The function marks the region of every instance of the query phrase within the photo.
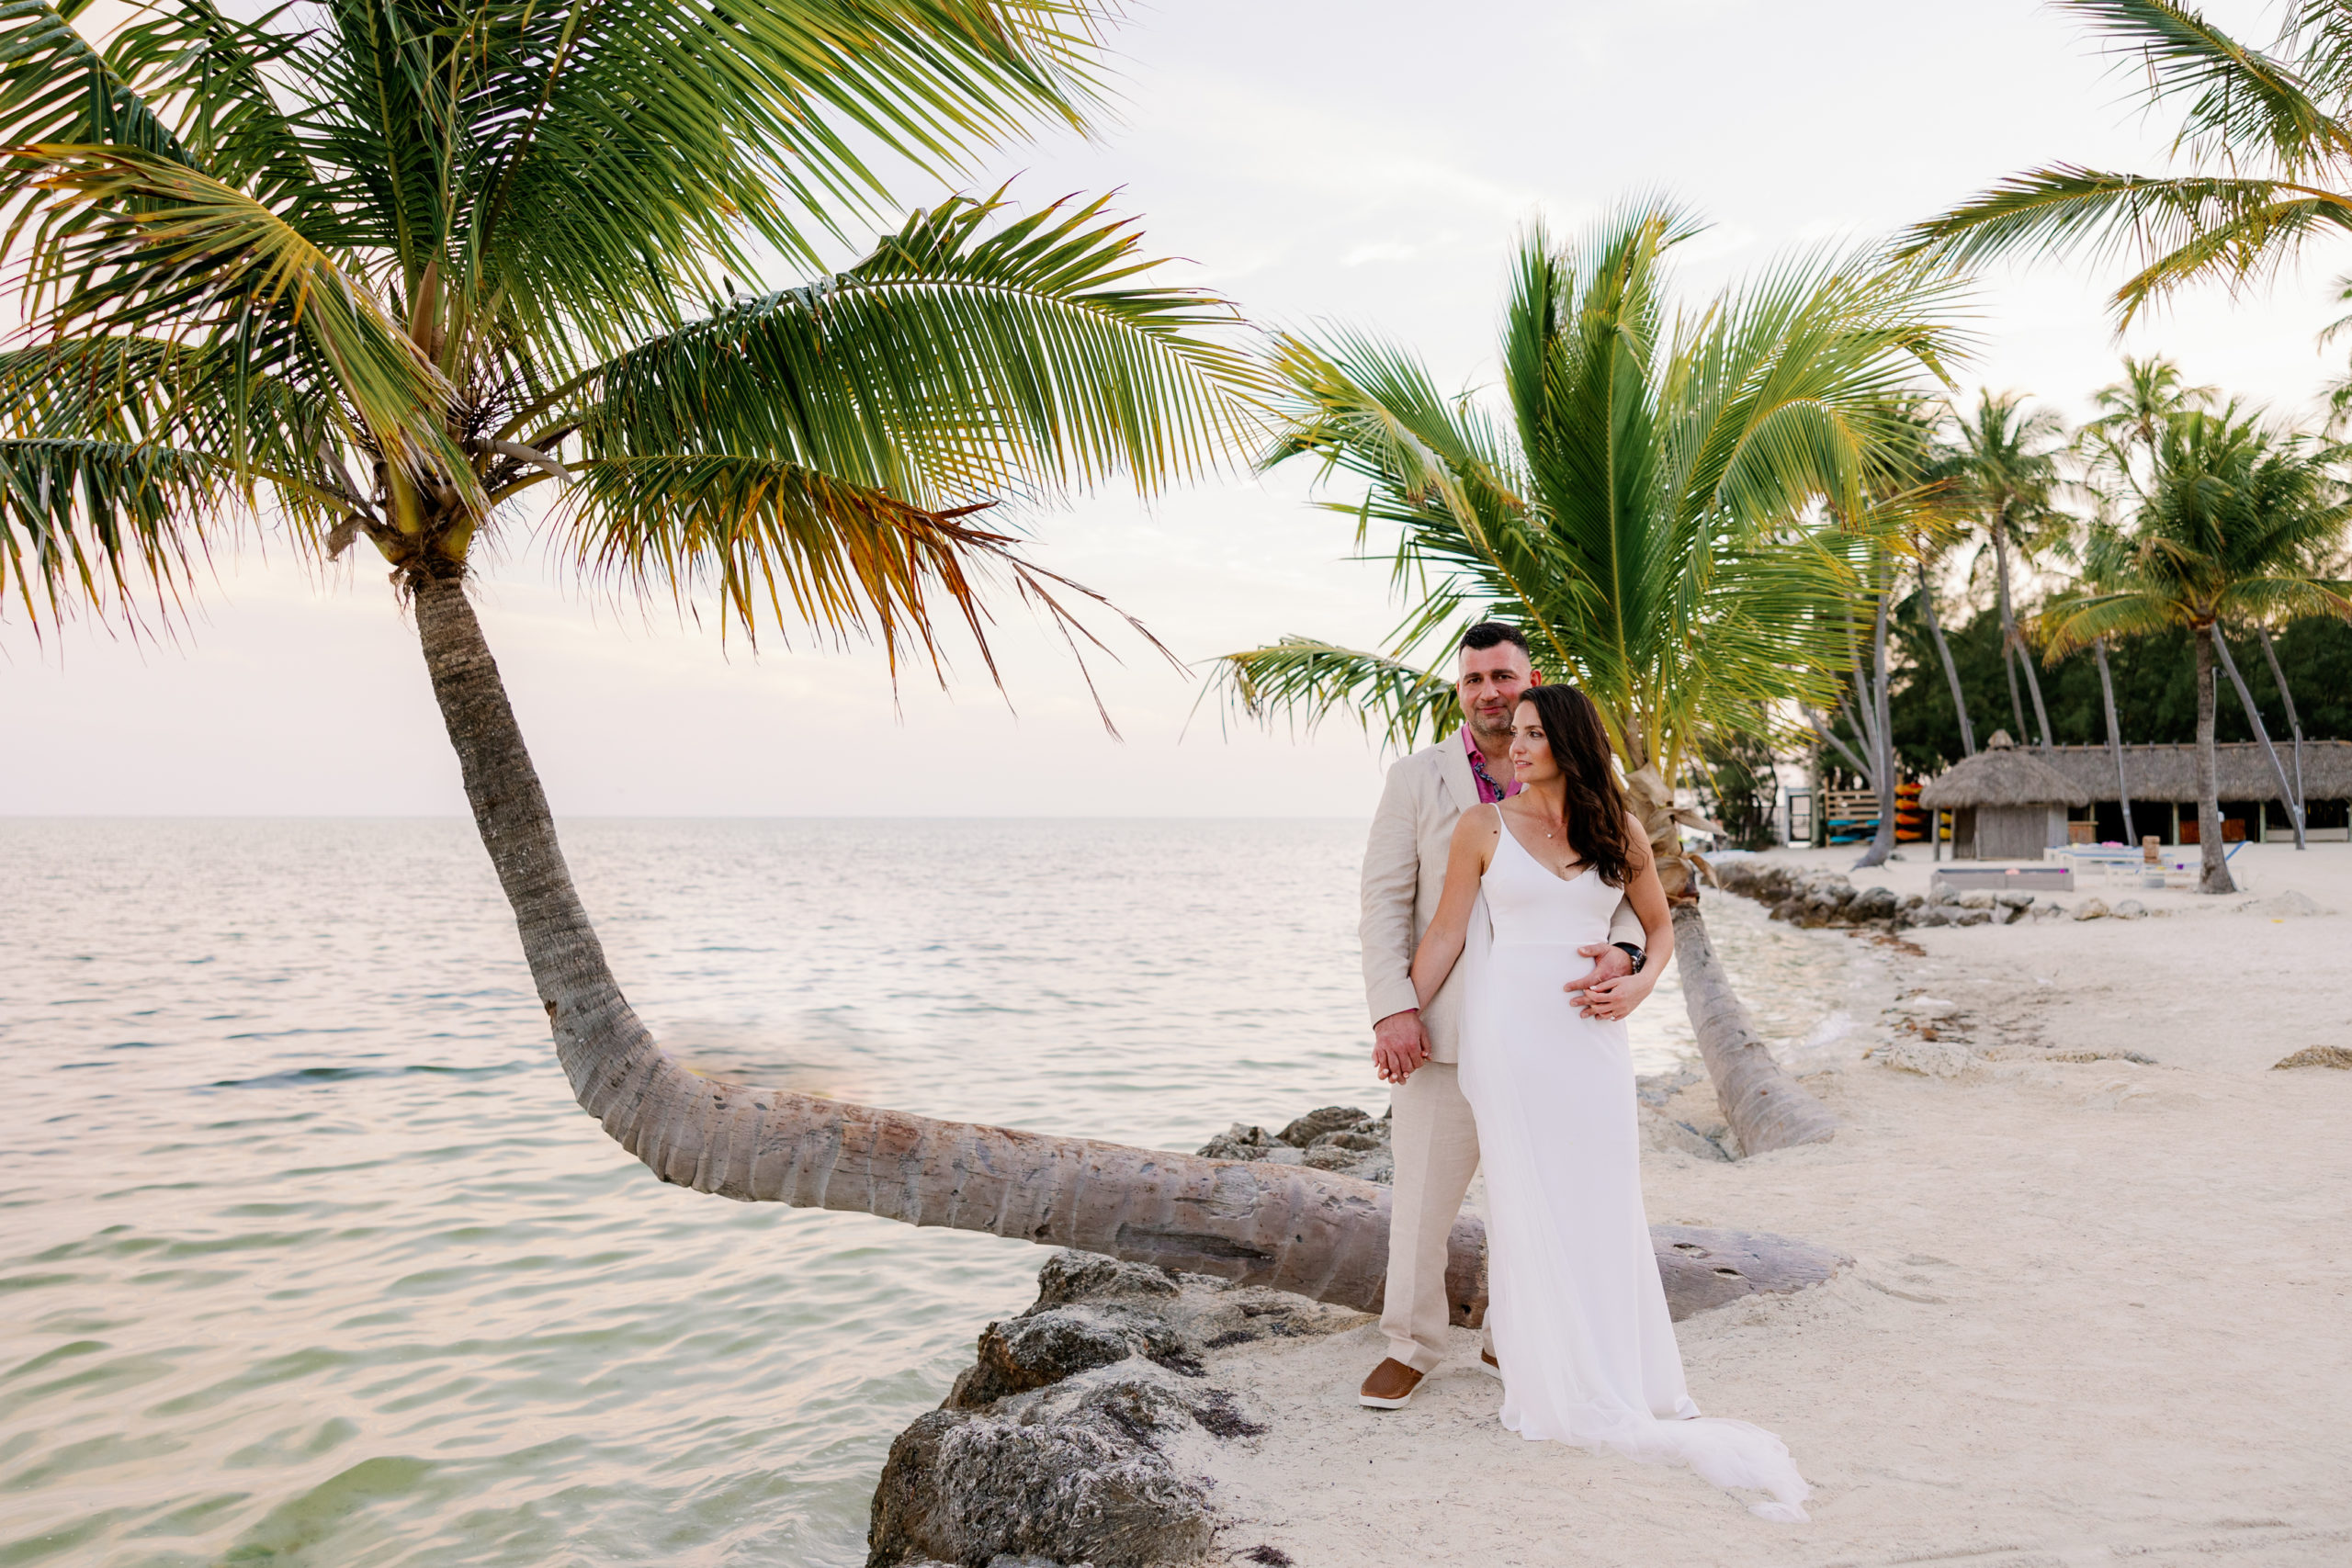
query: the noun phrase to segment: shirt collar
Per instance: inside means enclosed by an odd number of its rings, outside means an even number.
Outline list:
[[[1460,732],[1480,800],[1485,803],[1497,803],[1519,792],[1519,784],[1515,778],[1498,784],[1489,773],[1483,753],[1476,743],[1466,722]]]

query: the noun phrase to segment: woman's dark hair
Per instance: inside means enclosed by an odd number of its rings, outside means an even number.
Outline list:
[[[1532,705],[1566,784],[1565,829],[1568,843],[1602,880],[1622,889],[1630,882],[1637,852],[1628,823],[1630,805],[1613,770],[1613,750],[1594,703],[1578,689],[1567,685],[1538,684],[1521,693],[1520,704]]]

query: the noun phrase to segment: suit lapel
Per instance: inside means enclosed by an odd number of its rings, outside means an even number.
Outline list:
[[[1462,733],[1458,730],[1440,742],[1437,747],[1439,770],[1449,796],[1458,812],[1466,812],[1480,803],[1480,795],[1467,756]]]

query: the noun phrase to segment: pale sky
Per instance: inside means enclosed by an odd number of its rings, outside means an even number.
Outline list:
[[[2146,120],[2071,21],[2028,0],[1683,0],[1683,4],[1200,0],[1136,8],[1118,39],[1124,106],[1093,144],[1058,138],[999,158],[972,188],[1011,176],[1024,199],[1121,187],[1149,243],[1272,326],[1339,318],[1415,344],[1450,384],[1487,380],[1506,246],[1531,215],[1569,226],[1630,193],[1663,187],[1713,219],[1681,269],[1694,299],[1793,243],[1881,235],[2028,164],[2060,160],[2132,169],[2160,168],[2171,120]],[[612,604],[517,537],[481,586],[481,612],[558,813],[579,815],[1367,815],[1383,760],[1351,728],[1267,738],[1193,712],[1200,686],[1118,637],[1127,664],[1100,672],[1125,743],[1105,737],[1061,646],[1009,606],[999,643],[1011,706],[966,661],[949,695],[915,675],[894,699],[878,653],[720,643],[714,624]],[[138,642],[84,623],[29,636],[19,607],[0,608],[0,813],[460,815],[466,807],[413,638],[376,564],[314,580],[283,544],[224,553],[194,619],[171,640]],[[1035,559],[1108,594],[1189,661],[1295,632],[1371,646],[1396,620],[1384,565],[1351,561],[1350,524],[1309,506],[1304,474],[1209,484],[1144,507],[1114,495],[1032,519]],[[2041,267],[1986,278],[1981,356],[1963,382],[2029,390],[2077,417],[2122,350],[2171,353],[2193,378],[2290,410],[2342,367],[2313,345],[2350,246],[2252,299],[2201,293],[2117,344],[2102,303],[2120,273]],[[2267,38],[2268,7],[2233,3],[2208,14]]]

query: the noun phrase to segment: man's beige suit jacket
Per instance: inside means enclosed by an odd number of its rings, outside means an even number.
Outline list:
[[[1480,803],[1463,739],[1458,731],[1431,746],[1411,753],[1391,766],[1372,826],[1363,866],[1360,933],[1368,1010],[1373,1022],[1418,1005],[1409,972],[1413,952],[1439,906],[1453,832],[1463,812]],[[1466,955],[1421,1015],[1433,1061],[1457,1063],[1463,975],[1471,965]],[[1646,935],[1629,902],[1620,899],[1608,939],[1641,945]],[[1488,941],[1489,926],[1482,897],[1471,917],[1470,948]]]

